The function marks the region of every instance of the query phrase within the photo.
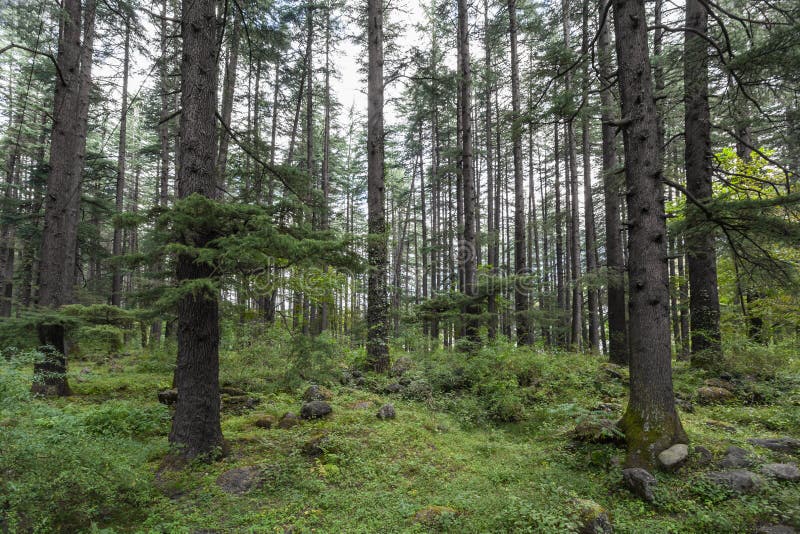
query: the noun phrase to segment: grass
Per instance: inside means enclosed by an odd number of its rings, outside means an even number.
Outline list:
[[[261,401],[254,411],[223,414],[222,428],[231,452],[220,462],[191,465],[180,472],[159,469],[167,448],[169,412],[155,400],[157,391],[171,385],[171,367],[169,354],[132,353],[112,362],[71,362],[73,397],[48,401],[23,399],[0,414],[0,424],[35,442],[36,424],[59,425],[72,416],[77,435],[132,471],[135,484],[148,486],[130,500],[105,503],[105,509],[86,511],[74,528],[40,518],[41,531],[172,532],[351,532],[577,532],[579,522],[578,498],[592,500],[608,511],[617,533],[751,532],[761,523],[800,524],[800,484],[768,481],[756,495],[733,496],[702,481],[705,468],[692,461],[676,474],[658,473],[655,503],[644,503],[621,486],[622,449],[609,444],[576,444],[568,436],[577,421],[602,402],[625,406],[625,382],[608,376],[599,357],[519,351],[508,346],[490,349],[497,356],[489,366],[467,367],[467,375],[478,373],[484,383],[501,371],[531,384],[516,388],[510,400],[480,384],[450,391],[441,385],[454,378],[459,356],[445,353],[411,355],[415,365],[408,375],[434,385],[430,395],[412,398],[382,393],[386,379],[367,376],[370,389],[328,384],[333,390],[333,417],[284,430],[255,427],[258,417],[299,411],[303,386],[291,389],[280,387],[287,371],[279,353],[259,365],[250,352],[230,351],[222,356],[222,377]],[[719,455],[729,444],[748,448],[765,461],[786,459],[763,449],[754,451],[746,438],[785,435],[800,437],[800,373],[790,367],[779,378],[757,383],[772,399],[768,405],[695,406],[694,413],[680,413],[693,447],[702,445]],[[243,495],[225,493],[217,483],[218,476],[234,468],[256,466],[261,484]],[[675,373],[676,391],[689,397],[704,378],[679,361]],[[509,402],[520,403],[509,423],[492,422],[495,405]],[[386,401],[395,404],[397,419],[385,421],[376,418],[377,409]],[[23,386],[30,374],[21,368],[13,374],[5,367],[5,380]],[[117,476],[92,463],[98,481]],[[307,443],[318,440],[323,453],[309,456]],[[38,530],[34,521],[20,522],[19,529]],[[334,355],[334,367],[349,356]],[[16,487],[5,484],[4,492],[14,492]],[[80,469],[72,464],[52,469]],[[372,402],[367,410],[358,403]]]

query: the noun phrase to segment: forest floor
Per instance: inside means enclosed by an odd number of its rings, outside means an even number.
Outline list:
[[[145,352],[71,363],[72,397],[51,401],[26,397],[29,369],[2,367],[0,390],[4,405],[0,412],[0,474],[0,517],[9,531],[198,532],[381,532],[577,532],[585,520],[587,507],[601,506],[618,533],[753,533],[764,525],[781,524],[800,528],[800,481],[780,481],[759,473],[766,462],[798,462],[800,451],[781,453],[751,444],[748,438],[800,437],[800,369],[795,361],[770,378],[730,377],[735,398],[709,405],[698,403],[697,392],[707,378],[681,361],[675,364],[676,393],[682,400],[680,414],[692,447],[688,463],[675,473],[658,472],[654,502],[644,502],[623,487],[620,463],[625,451],[613,442],[613,433],[596,436],[607,443],[574,441],[575,424],[618,418],[625,403],[627,372],[593,356],[520,350],[505,346],[489,364],[462,369],[457,353],[405,354],[394,378],[350,375],[326,381],[332,415],[278,429],[277,422],[288,411],[299,415],[308,381],[296,380],[293,388],[278,387],[275,370],[257,360],[256,351],[223,353],[221,379],[224,386],[222,426],[228,454],[218,462],[193,464],[180,471],[164,468],[170,412],[156,397],[171,383],[171,355]],[[705,473],[719,470],[728,446],[745,448],[747,468],[759,475],[763,483],[755,492],[738,494],[711,483]],[[394,404],[396,419],[380,419],[375,415],[385,403]],[[333,363],[331,376],[342,374],[344,362]],[[499,367],[511,371],[496,378]]]

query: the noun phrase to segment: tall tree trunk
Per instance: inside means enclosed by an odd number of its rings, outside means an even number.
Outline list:
[[[322,182],[323,204],[321,212],[321,229],[325,230],[329,229],[329,222],[330,174],[330,137],[331,119],[330,114],[331,110],[330,65],[331,31],[330,4],[326,9],[325,44],[325,90],[323,138],[323,157],[321,175]],[[329,305],[327,301],[321,304],[320,315],[320,331],[327,330],[329,321]]]
[[[119,127],[119,137],[115,204],[116,214],[121,215],[124,210],[124,199],[126,174],[127,142],[128,94],[128,84],[130,64],[130,20],[126,17],[125,22],[124,49],[121,106],[121,111]],[[122,271],[121,266],[117,260],[113,265],[111,301],[112,306],[121,306],[122,284]],[[116,260],[122,255],[122,228],[115,224],[113,238],[112,255]]]
[[[216,453],[223,443],[220,421],[219,374],[219,308],[217,291],[203,289],[187,293],[178,302],[178,354],[175,381],[178,397],[169,438],[170,443],[178,448],[177,454],[184,458],[207,457]],[[215,159],[217,144],[216,110],[217,106],[216,18],[213,0],[195,0],[182,3],[183,45],[181,67],[180,162],[178,181],[178,196],[182,199],[195,193],[214,199],[217,183],[215,176]],[[178,256],[176,276],[179,284],[191,283],[195,280],[210,278],[213,274],[212,265],[196,262],[194,256],[183,254]],[[204,223],[192,241],[184,244],[203,248],[214,236],[214,230]]]
[[[228,56],[225,68],[222,93],[221,114],[224,125],[230,125],[234,100],[236,81],[236,73],[238,65],[240,25],[240,17],[236,13],[236,8],[231,6],[231,14],[233,24],[228,47]],[[230,136],[225,126],[220,129],[216,168],[216,178],[220,187],[215,193],[215,198],[221,198],[225,186]]]
[[[628,447],[626,466],[653,469],[659,453],[676,443],[687,443],[687,437],[682,427],[675,407],[672,380],[669,317],[669,284],[667,264],[667,238],[663,199],[662,170],[659,164],[657,140],[657,118],[650,65],[644,0],[613,0],[615,23],[619,82],[624,126],[625,171],[628,194],[630,326],[630,396],[626,411],[620,423],[626,435]]]
[[[367,357],[368,366],[377,372],[387,372],[389,367],[387,280],[387,249],[385,215],[384,157],[383,90],[383,0],[368,0],[368,128],[367,135],[368,169],[368,262]]]
[[[77,233],[79,220],[81,179],[85,161],[85,156],[94,36],[95,0],[87,0],[82,11],[81,0],[63,0],[61,38],[59,42],[57,62],[61,75],[56,80],[52,135],[50,149],[50,169],[46,186],[44,223],[40,259],[38,305],[55,308],[72,302],[77,249]],[[38,329],[40,343],[53,348],[45,351],[46,359],[34,366],[33,392],[50,395],[70,395],[66,374],[67,347],[64,326],[41,324]]]
[[[690,200],[706,202],[712,198],[711,167],[711,128],[708,98],[708,44],[706,40],[708,15],[705,5],[699,0],[687,0],[686,11],[686,27],[684,47],[685,141],[686,186],[693,199],[686,199],[686,212],[688,231],[685,237],[690,296],[691,365],[718,372],[722,363],[722,355],[714,232],[704,223],[704,216],[700,208],[692,204]]]
[[[609,338],[609,359],[614,363],[627,365],[629,356],[624,277],[624,264],[620,222],[620,197],[622,182],[622,174],[618,166],[616,150],[615,128],[612,124],[615,114],[613,110],[615,105],[611,87],[612,67],[612,53],[610,40],[609,21],[605,20],[598,36],[598,59],[600,75],[601,91],[602,151],[603,185],[605,213],[606,239],[606,259],[608,271],[608,316]],[[609,0],[599,0],[599,12],[601,19],[606,12],[606,7]]]
[[[472,116],[471,112],[472,100],[472,84],[469,43],[469,28],[467,0],[458,0],[459,76],[461,139],[461,169],[463,192],[464,220],[462,245],[463,249],[459,251],[460,260],[463,265],[464,281],[464,293],[469,300],[464,311],[466,316],[466,338],[472,345],[480,342],[478,316],[481,308],[475,300],[476,296],[477,250],[475,228],[475,200],[473,162]]]
[[[527,276],[525,252],[525,205],[524,182],[522,167],[522,152],[521,148],[522,124],[520,113],[519,74],[517,46],[517,33],[516,0],[508,0],[511,61],[512,112],[512,131],[514,178],[514,265],[515,275],[519,277]],[[520,346],[530,344],[530,331],[528,315],[528,299],[522,281],[516,281],[514,295],[517,342]]]
[[[488,9],[489,11],[489,0],[484,0],[484,67],[486,79],[485,99],[484,103],[485,109],[485,133],[486,155],[487,191],[487,256],[491,277],[489,284],[487,299],[487,309],[489,315],[488,334],[490,339],[495,339],[497,332],[497,309],[494,277],[498,274],[497,267],[498,259],[495,245],[499,237],[497,228],[495,224],[495,205],[496,191],[493,152],[494,142],[492,132],[492,48],[490,40]]]

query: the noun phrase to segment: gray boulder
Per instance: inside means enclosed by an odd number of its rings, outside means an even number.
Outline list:
[[[396,416],[395,407],[391,404],[384,404],[379,410],[376,415],[380,419],[394,419]]]
[[[733,469],[753,466],[754,462],[750,455],[750,453],[746,450],[736,446],[730,446],[726,449],[724,458],[719,463],[720,467],[728,469]]]
[[[399,393],[403,391],[403,387],[401,384],[397,383],[388,384],[385,388],[386,393],[395,394]]]
[[[756,474],[746,470],[737,469],[737,470],[711,472],[707,473],[706,478],[713,483],[726,488],[736,493],[752,493],[756,491],[761,487],[763,480]]]
[[[657,483],[656,478],[646,470],[641,468],[630,468],[622,470],[623,480],[625,485],[632,493],[649,502],[654,500],[653,488]]]
[[[594,501],[583,499],[575,499],[573,502],[577,509],[580,523],[578,532],[581,534],[613,534],[613,527],[608,513],[604,508]]]
[[[278,422],[277,427],[281,429],[288,429],[293,427],[297,425],[301,422],[297,415],[291,412],[287,412],[282,416]]]
[[[748,439],[749,443],[777,452],[796,454],[800,453],[800,440],[788,437],[782,437],[780,438],[754,438]]]
[[[324,417],[332,413],[332,407],[326,401],[314,401],[308,402],[302,406],[300,415],[302,419],[316,419]]]
[[[780,480],[791,481],[800,481],[800,470],[796,464],[790,463],[769,463],[762,466],[762,473]]]
[[[303,395],[303,400],[307,402],[318,401],[326,401],[330,400],[333,396],[332,392],[326,388],[318,385],[312,385],[306,389]]]
[[[658,456],[659,463],[665,470],[675,470],[685,463],[689,455],[688,445],[684,444],[676,444],[661,452]]]

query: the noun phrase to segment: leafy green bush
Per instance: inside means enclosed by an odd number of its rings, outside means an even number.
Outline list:
[[[168,433],[169,428],[170,416],[168,407],[159,403],[145,406],[138,405],[129,401],[113,400],[104,403],[97,408],[84,414],[81,418],[81,422],[90,433],[106,436],[144,437]]]
[[[123,332],[120,328],[110,325],[91,325],[79,327],[75,333],[72,351],[74,355],[91,360],[100,360],[120,352],[124,344],[123,336]]]
[[[749,375],[764,378],[770,378],[775,377],[777,373],[788,368],[797,349],[791,346],[779,344],[769,345],[762,344],[742,339],[737,339],[725,344],[725,369],[732,374],[742,376]]]

